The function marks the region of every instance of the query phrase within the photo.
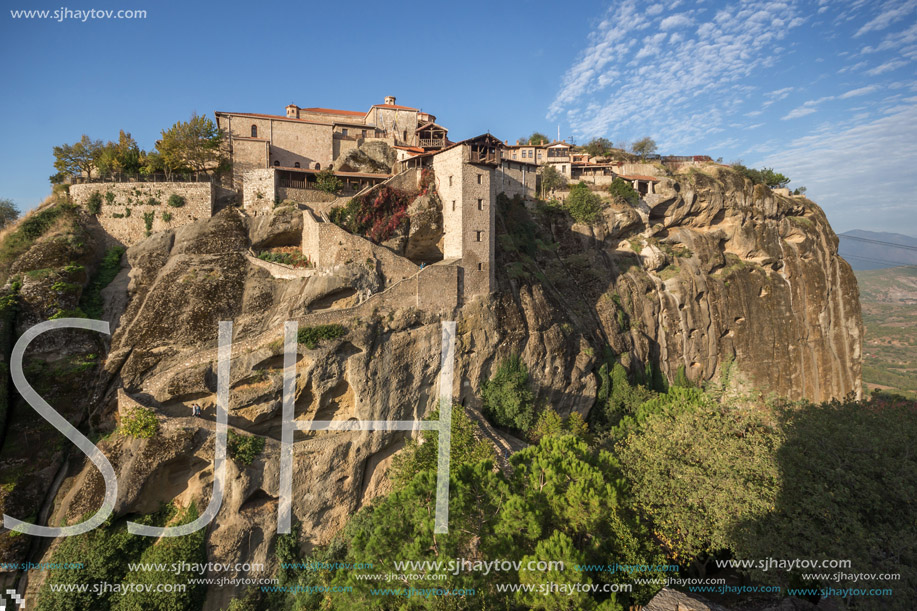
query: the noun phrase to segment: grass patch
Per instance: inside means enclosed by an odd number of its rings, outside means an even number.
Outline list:
[[[227,451],[230,457],[240,465],[249,465],[263,450],[265,445],[265,441],[263,437],[251,435],[241,435],[232,430],[228,431]]]
[[[298,332],[297,338],[299,343],[304,345],[309,349],[315,349],[323,340],[332,340],[341,337],[346,334],[346,330],[342,325],[336,324],[331,324],[327,325],[320,325],[302,328]]]
[[[155,436],[158,431],[159,425],[158,419],[152,409],[137,406],[130,410],[121,420],[120,431],[125,435],[134,438],[151,438]]]

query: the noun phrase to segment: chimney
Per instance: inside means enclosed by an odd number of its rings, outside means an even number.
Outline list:
[[[386,96],[384,99],[384,104],[387,105],[395,105],[396,98],[393,96]]]

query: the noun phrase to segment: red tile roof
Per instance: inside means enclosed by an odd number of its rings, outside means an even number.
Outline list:
[[[333,114],[355,116],[366,116],[366,112],[335,109],[314,107],[310,108],[301,108],[300,111],[312,112],[314,113]]]
[[[280,115],[274,115],[254,113],[246,113],[232,112],[216,111],[214,115],[222,115],[237,116],[261,118],[277,120],[282,120],[307,123],[321,125],[331,125],[331,123],[292,118]]]
[[[391,104],[377,104],[372,106],[375,108],[385,108],[401,110],[415,111],[419,111],[419,109]]]

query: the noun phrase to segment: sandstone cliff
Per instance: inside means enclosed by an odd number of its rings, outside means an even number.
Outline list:
[[[663,179],[657,194],[648,196],[637,206],[612,202],[595,225],[572,224],[564,211],[502,200],[498,212],[498,291],[491,299],[471,301],[452,314],[459,325],[454,396],[475,408],[479,387],[503,357],[519,352],[531,371],[540,400],[563,413],[588,412],[596,396],[596,365],[610,351],[633,364],[651,362],[671,378],[681,366],[694,381],[717,380],[728,370],[751,387],[795,399],[822,400],[860,392],[861,321],[855,279],[848,265],[837,256],[837,240],[819,206],[803,198],[778,196],[727,171],[686,173]],[[127,251],[119,276],[107,291],[105,315],[114,329],[95,379],[83,380],[83,413],[71,416],[106,431],[134,404],[152,408],[161,420],[160,434],[145,441],[114,435],[99,444],[114,465],[120,484],[116,515],[150,512],[164,501],[207,503],[213,482],[213,431],[217,326],[220,320],[234,321],[229,427],[265,438],[266,449],[247,467],[230,461],[223,505],[208,534],[209,561],[271,563],[277,512],[283,322],[295,318],[305,325],[335,320],[347,333],[311,348],[299,345],[295,413],[297,419],[419,420],[436,406],[441,317],[405,304],[335,309],[339,294],[373,294],[386,284],[377,267],[359,261],[299,278],[281,277],[247,255],[252,243],[289,243],[297,229],[289,223],[252,219],[236,209],[226,209],[212,219],[154,235]],[[296,432],[293,507],[307,544],[323,543],[364,503],[386,489],[385,469],[404,440],[403,432]],[[74,450],[48,521],[75,520],[98,507],[102,489],[99,472]],[[229,592],[212,589],[206,608],[225,608]],[[190,417],[191,403],[204,406],[204,420]],[[7,545],[7,556],[23,558],[27,550]]]

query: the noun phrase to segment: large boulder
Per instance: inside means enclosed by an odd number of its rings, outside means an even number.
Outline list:
[[[333,168],[337,171],[392,174],[398,157],[395,152],[385,141],[371,140],[363,143],[355,149],[349,151],[335,161]]]

